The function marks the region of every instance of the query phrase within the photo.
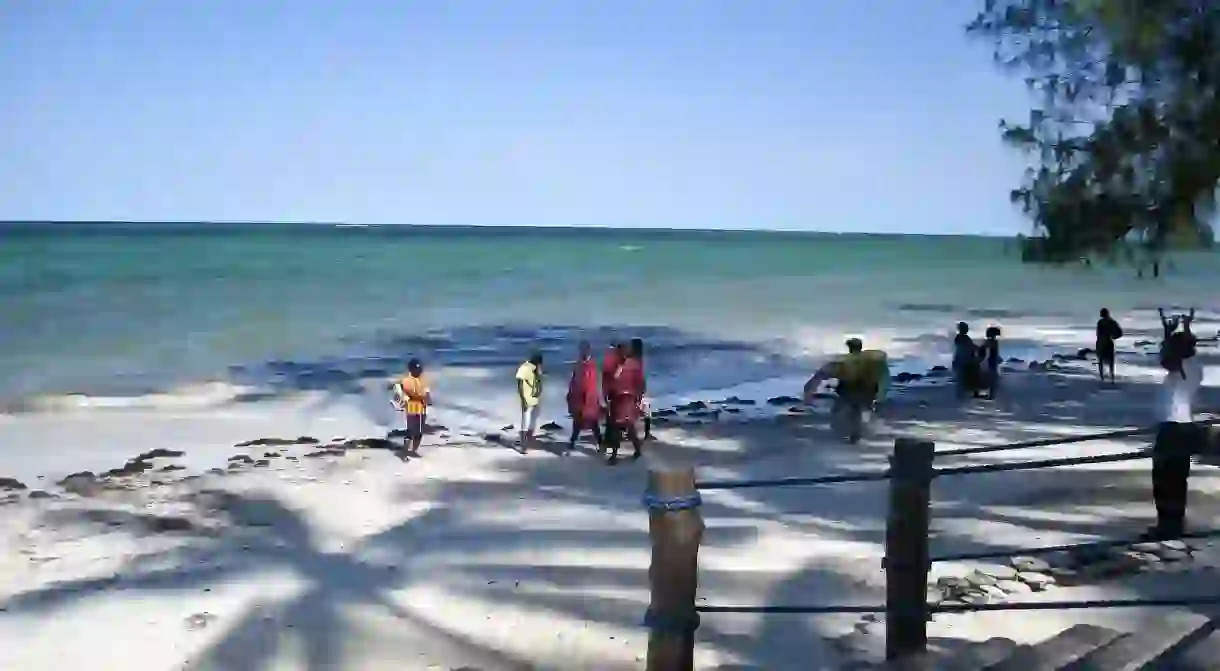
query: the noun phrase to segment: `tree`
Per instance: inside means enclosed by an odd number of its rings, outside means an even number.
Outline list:
[[[1003,140],[1028,154],[1032,164],[1022,185],[1011,192],[1012,199],[1033,221],[1037,235],[1022,240],[1023,259],[1040,262],[1064,262],[1091,255],[1113,256],[1134,247],[1155,262],[1165,250],[1187,243],[1209,243],[1220,172],[1220,3],[1203,0],[988,0],[967,31],[993,41],[996,61],[1007,70],[1021,72],[1039,101],[1024,124],[1001,123]]]

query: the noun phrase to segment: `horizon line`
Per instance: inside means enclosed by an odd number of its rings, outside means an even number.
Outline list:
[[[307,226],[363,228],[383,228],[482,229],[506,229],[576,231],[586,230],[638,232],[743,233],[770,233],[857,236],[911,236],[956,238],[965,237],[1012,238],[1022,234],[991,232],[956,233],[876,231],[845,231],[786,228],[696,228],[622,227],[596,224],[584,225],[517,225],[495,224],[438,224],[382,223],[373,224],[333,221],[273,220],[101,220],[70,219],[63,220],[13,219],[0,221],[0,226],[69,225],[126,225],[181,226],[190,225]]]

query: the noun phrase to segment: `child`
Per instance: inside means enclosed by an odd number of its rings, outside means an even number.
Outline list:
[[[984,385],[987,391],[986,399],[994,399],[996,390],[998,386],[999,370],[999,365],[1001,361],[998,339],[1002,333],[998,326],[989,326],[985,333],[986,338],[980,349],[980,359],[985,371],[984,380]]]
[[[407,372],[395,386],[395,405],[404,412],[406,423],[406,452],[417,456],[425,428],[427,409],[431,402],[430,391],[427,381],[423,374],[422,361],[414,358],[408,362]]]

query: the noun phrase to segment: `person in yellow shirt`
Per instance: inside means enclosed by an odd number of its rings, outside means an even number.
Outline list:
[[[517,388],[521,411],[521,418],[519,427],[520,443],[520,449],[523,454],[536,445],[535,433],[537,428],[542,393],[543,375],[542,367],[543,359],[541,353],[535,352],[518,369],[516,375]]]
[[[838,381],[835,391],[834,418],[846,419],[848,440],[853,443],[858,442],[862,434],[866,414],[874,410],[877,402],[883,399],[888,390],[889,382],[889,366],[885,352],[878,350],[864,350],[862,340],[852,337],[846,343],[848,350],[847,355],[827,363],[807,381],[804,387],[805,402],[810,402],[823,381],[833,378]]]
[[[421,361],[413,358],[408,362],[407,374],[402,377],[396,391],[399,396],[398,402],[404,413],[406,421],[407,452],[418,455],[426,423],[427,409],[431,402],[429,385],[423,374],[423,367]]]

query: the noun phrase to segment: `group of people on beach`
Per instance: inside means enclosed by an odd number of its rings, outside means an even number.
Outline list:
[[[591,431],[601,453],[610,452],[608,464],[616,464],[622,440],[626,438],[634,448],[632,459],[641,458],[643,441],[652,437],[644,360],[644,343],[639,337],[626,342],[612,342],[599,363],[594,358],[591,344],[583,340],[578,347],[578,356],[572,370],[566,398],[572,429],[565,454],[572,451],[583,432]],[[417,455],[426,426],[426,415],[431,402],[430,389],[424,376],[422,361],[413,358],[408,362],[407,371],[394,386],[393,406],[405,414],[406,454]],[[519,449],[523,454],[536,447],[545,378],[543,353],[535,351],[518,367],[515,376],[516,390],[520,408]]]

